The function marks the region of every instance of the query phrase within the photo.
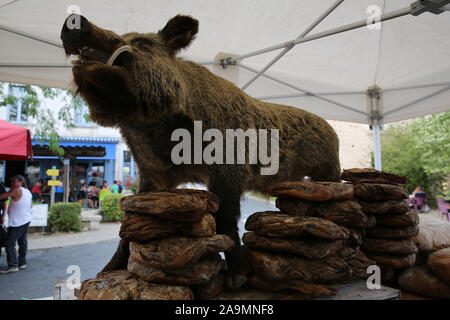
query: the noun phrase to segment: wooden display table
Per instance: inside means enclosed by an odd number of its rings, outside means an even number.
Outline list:
[[[357,280],[341,286],[336,296],[318,298],[315,300],[380,300],[401,299],[401,291],[399,290],[384,286],[379,289],[369,290],[366,285],[366,282],[362,280]],[[272,293],[265,292],[249,289],[243,289],[237,292],[225,292],[216,297],[217,300],[290,300],[305,299],[301,295],[297,295],[294,293],[282,293],[284,292]],[[55,287],[55,291],[54,300],[74,300],[78,299],[73,295],[73,289],[72,291],[67,288],[62,281],[58,281]]]
[[[372,290],[368,289],[364,280],[356,280],[350,283],[342,285],[339,289],[337,295],[328,297],[315,298],[314,300],[380,300],[401,299],[401,290],[383,286],[378,290]],[[237,292],[226,292],[219,295],[216,299],[221,300],[297,300],[306,299],[300,294],[281,292],[271,293],[248,289]]]

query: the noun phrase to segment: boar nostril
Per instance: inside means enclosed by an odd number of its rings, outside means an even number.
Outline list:
[[[73,32],[80,32],[90,31],[90,24],[88,20],[83,16],[76,14],[71,14],[71,15],[67,17],[65,21],[62,29],[62,33]]]
[[[78,36],[83,35],[91,31],[91,27],[89,21],[84,17],[77,14],[73,14],[67,17],[62,27],[60,37],[63,42],[69,41]]]
[[[84,17],[77,14],[73,14],[67,17],[62,27],[60,37],[62,41],[67,55],[72,54],[77,54],[80,48],[78,47],[84,37],[85,38],[91,31],[91,26],[88,20]]]

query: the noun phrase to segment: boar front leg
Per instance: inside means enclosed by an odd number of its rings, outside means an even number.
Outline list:
[[[240,197],[242,192],[241,183],[229,175],[225,174],[213,178],[210,185],[209,189],[219,197],[219,209],[216,215],[217,234],[226,234],[236,243],[231,251],[225,253],[227,268],[227,273],[226,284],[228,288],[235,290],[241,287],[247,280],[246,276],[248,272],[249,264],[246,257],[244,248],[240,242],[240,237],[238,231],[238,220],[240,216]]]

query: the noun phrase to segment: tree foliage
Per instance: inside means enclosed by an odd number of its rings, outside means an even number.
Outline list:
[[[408,178],[407,190],[411,193],[417,185],[424,187],[425,191],[432,196],[436,196],[443,193],[442,184],[450,174],[450,160],[449,156],[450,144],[449,127],[450,129],[450,112],[442,113],[420,118],[415,120],[389,126],[384,132],[381,138],[382,162],[384,171],[406,175]]]
[[[421,161],[427,174],[436,174],[446,176],[450,175],[450,111],[438,114],[434,114],[428,117],[420,118],[414,123],[416,133],[414,136],[416,140],[416,145],[421,154]]]
[[[77,202],[73,203],[56,203],[51,206],[48,218],[50,228],[54,231],[61,232],[74,231],[78,232],[82,230],[81,213],[82,206]]]
[[[51,88],[26,85],[19,85],[11,83],[0,83],[0,107],[12,106],[16,106],[21,102],[22,108],[29,118],[33,119],[36,125],[34,126],[33,133],[34,137],[41,137],[40,139],[49,143],[49,147],[56,155],[63,156],[65,151],[59,147],[60,137],[58,133],[59,125],[69,128],[73,127],[73,111],[79,109],[83,108],[83,100],[71,90],[66,90]],[[52,110],[45,107],[44,103],[45,99],[57,99],[62,101],[62,105],[56,113]],[[19,86],[24,89],[22,97],[17,97],[11,94],[11,89],[15,86]]]
[[[110,221],[117,221],[122,219],[124,213],[123,212],[120,208],[119,204],[119,200],[124,196],[121,194],[107,194],[101,204],[102,211],[104,216],[105,220]]]

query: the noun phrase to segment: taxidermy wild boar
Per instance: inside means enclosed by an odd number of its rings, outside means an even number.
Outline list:
[[[121,35],[98,27],[83,17],[73,15],[66,20],[61,32],[61,38],[67,55],[78,55],[80,60],[74,61],[73,76],[79,93],[87,103],[92,120],[103,126],[118,127],[130,148],[139,169],[140,192],[172,189],[181,183],[192,182],[205,183],[209,190],[217,195],[221,201],[216,216],[217,232],[229,235],[236,245],[232,251],[226,254],[229,287],[239,287],[245,280],[245,261],[236,223],[240,215],[240,197],[245,191],[252,190],[267,194],[268,187],[276,183],[291,180],[302,180],[306,174],[316,181],[339,181],[340,175],[337,134],[323,118],[297,108],[264,102],[251,97],[230,82],[212,73],[201,65],[175,57],[177,53],[191,43],[198,31],[198,21],[188,16],[179,15],[169,20],[165,27],[155,33],[140,33],[132,32]],[[182,128],[194,132],[194,121],[202,121],[203,130],[217,128],[226,136],[225,129],[279,129],[279,170],[273,175],[261,175],[262,164],[217,164],[174,164],[171,157],[172,148],[178,143],[170,140],[174,130]],[[129,253],[126,241],[122,240],[116,253],[103,271],[126,268]],[[80,24],[75,28],[70,27],[77,18]]]

